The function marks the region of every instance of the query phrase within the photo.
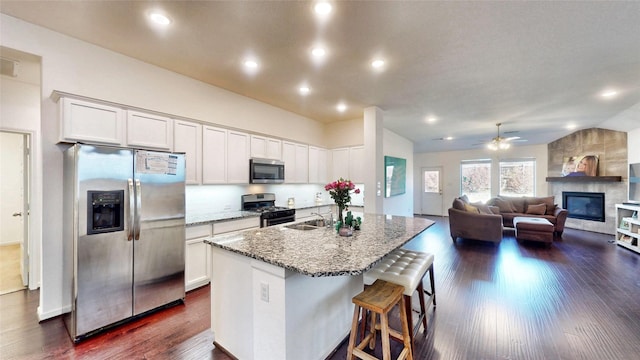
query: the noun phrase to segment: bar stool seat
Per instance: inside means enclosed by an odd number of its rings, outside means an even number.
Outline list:
[[[427,327],[426,308],[424,293],[429,294],[429,304],[436,305],[433,267],[434,255],[428,253],[408,250],[400,248],[394,251],[386,257],[378,264],[364,274],[364,282],[365,286],[371,285],[377,280],[382,280],[396,284],[404,287],[403,295],[407,311],[406,315],[409,326],[412,327],[411,336],[411,343],[413,349],[413,339],[420,327],[421,322],[426,332]],[[417,323],[414,328],[412,314],[411,297],[417,289],[420,305],[420,315]],[[424,291],[423,279],[428,271],[430,275],[430,292]]]
[[[352,300],[355,305],[349,342],[347,353],[347,360],[351,360],[355,357],[368,360],[377,359],[363,350],[368,344],[370,349],[375,349],[377,328],[381,333],[381,337],[383,360],[390,360],[391,355],[389,338],[391,337],[402,342],[404,346],[397,359],[402,360],[406,359],[413,360],[409,326],[406,320],[405,314],[407,310],[402,299],[404,289],[403,286],[394,284],[381,280],[376,280],[373,284],[357,295]],[[372,311],[370,331],[357,346],[356,344],[357,332],[361,309],[363,312]],[[400,308],[400,316],[402,329],[401,333],[389,327],[389,323],[388,314],[397,304]],[[380,318],[380,325],[376,326],[376,313]]]

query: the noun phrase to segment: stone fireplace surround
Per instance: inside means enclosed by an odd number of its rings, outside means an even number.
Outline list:
[[[597,155],[599,159],[598,176],[621,176],[623,181],[572,181],[571,177],[564,181],[549,182],[549,193],[555,196],[555,201],[561,206],[563,191],[582,192],[600,192],[605,193],[605,222],[568,218],[565,227],[615,235],[615,204],[627,201],[627,184],[628,180],[627,169],[628,164],[627,133],[599,128],[592,128],[575,132],[548,144],[548,168],[547,177],[560,177],[564,158],[579,155]]]

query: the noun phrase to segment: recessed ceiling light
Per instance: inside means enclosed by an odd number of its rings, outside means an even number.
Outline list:
[[[453,137],[452,136],[448,136],[448,137],[443,138],[446,140],[453,140]]]
[[[437,121],[437,118],[433,116],[430,116],[426,118],[426,121],[429,123],[433,123]]]
[[[171,20],[165,15],[161,13],[156,12],[152,12],[149,16],[151,20],[155,23],[162,25],[167,25],[171,23]]]
[[[317,47],[312,49],[312,55],[315,57],[322,57],[326,55],[326,51],[325,49],[320,47]]]
[[[329,2],[325,1],[320,1],[315,4],[314,9],[315,12],[320,15],[326,15],[330,13],[332,9],[332,5]]]
[[[339,112],[343,112],[346,111],[347,107],[346,104],[342,103],[339,103],[336,108]]]
[[[250,69],[256,69],[258,67],[258,63],[254,60],[245,60],[244,62],[244,66]]]
[[[301,86],[299,89],[300,94],[305,95],[309,94],[310,90],[311,89],[307,86]]]
[[[575,129],[578,126],[575,124],[568,124],[566,127],[566,129],[571,130]]]
[[[379,59],[375,59],[377,60],[372,61],[371,66],[374,68],[378,69],[383,67],[385,63],[384,60]]]
[[[601,96],[605,98],[612,98],[619,94],[618,93],[616,90],[608,89],[610,90],[606,90],[601,93]]]

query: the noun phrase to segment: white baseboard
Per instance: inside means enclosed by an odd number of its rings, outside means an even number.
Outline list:
[[[71,305],[51,310],[44,313],[42,311],[41,306],[38,306],[37,311],[38,318],[39,322],[67,313],[71,311]]]

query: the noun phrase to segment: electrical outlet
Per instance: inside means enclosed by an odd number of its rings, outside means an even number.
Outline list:
[[[261,283],[260,286],[261,300],[268,303],[269,301],[269,284],[267,283]]]

